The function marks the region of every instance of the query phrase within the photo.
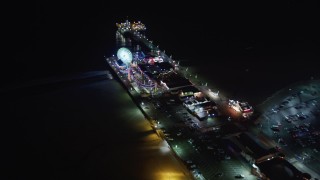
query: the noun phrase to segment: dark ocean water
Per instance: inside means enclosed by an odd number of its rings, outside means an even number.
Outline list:
[[[229,82],[232,80],[230,73],[222,78],[215,78],[214,72],[207,67],[219,67],[214,70],[219,74],[232,69],[235,75],[246,76],[243,72],[247,68],[258,83],[260,79],[266,80],[269,78],[275,80],[274,84],[284,81],[289,83],[316,74],[314,63],[309,63],[319,59],[319,28],[316,23],[318,11],[316,2],[305,2],[285,1],[277,4],[267,3],[256,3],[241,2],[233,4],[216,2],[212,4],[194,3],[170,3],[162,2],[151,8],[150,4],[105,2],[101,1],[89,3],[51,3],[36,3],[28,11],[22,3],[20,6],[12,5],[13,14],[5,28],[8,32],[5,43],[9,54],[1,72],[6,72],[2,78],[3,85],[45,76],[52,76],[82,71],[102,69],[106,66],[103,57],[116,53],[115,38],[116,22],[124,22],[127,18],[132,21],[140,21],[146,25],[147,29],[145,33],[151,40],[175,59],[181,60],[185,65],[198,66],[203,72],[208,71],[205,75],[212,77],[216,81],[226,82],[225,87],[240,81]],[[273,75],[267,72],[278,72]],[[299,70],[302,65],[303,69]]]
[[[110,56],[117,51],[115,36],[116,22],[124,22],[127,18],[131,21],[140,21],[147,26],[146,36],[175,59],[181,61],[182,65],[195,67],[200,74],[216,85],[238,98],[262,99],[279,89],[297,81],[318,78],[320,73],[317,64],[320,58],[319,47],[320,42],[319,34],[320,30],[316,23],[318,11],[317,3],[288,1],[276,4],[268,3],[240,3],[232,4],[216,3],[209,5],[193,3],[173,4],[164,2],[151,9],[148,4],[130,3],[126,5],[101,1],[93,3],[67,3],[62,6],[58,3],[38,3],[31,9],[27,11],[23,6],[13,6],[14,11],[12,20],[8,20],[9,33],[5,42],[8,48],[8,59],[2,62],[1,71],[1,87],[38,78],[54,76],[62,76],[70,73],[105,69],[107,65],[104,60],[103,56]]]
[[[313,78],[319,78],[320,72],[317,65],[320,56],[318,50],[317,37],[304,31],[287,34],[283,30],[268,32],[261,30],[254,31],[249,30],[251,26],[241,29],[233,29],[236,24],[220,27],[223,23],[208,25],[208,30],[202,21],[191,23],[185,19],[168,19],[155,21],[148,19],[130,18],[134,20],[141,20],[147,27],[146,36],[175,59],[180,61],[181,65],[194,67],[198,73],[210,82],[238,99],[247,99],[253,103],[258,103],[276,91],[292,83]],[[103,56],[110,56],[117,51],[115,36],[116,27],[114,23],[124,21],[123,17],[114,19],[106,18],[106,23],[100,18],[77,23],[71,25],[65,24],[66,32],[56,27],[58,32],[52,37],[48,37],[45,33],[52,32],[50,28],[62,24],[42,24],[43,32],[34,29],[36,39],[31,39],[32,44],[23,48],[21,52],[15,53],[10,67],[13,73],[4,75],[3,85],[24,81],[41,77],[59,76],[76,72],[107,69]],[[281,27],[289,29],[286,25]],[[261,33],[266,33],[262,37]]]

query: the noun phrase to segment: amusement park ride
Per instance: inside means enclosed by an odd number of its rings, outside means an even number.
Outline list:
[[[166,83],[164,83],[162,77],[167,74],[179,74],[173,71],[178,69],[179,64],[177,64],[169,57],[163,52],[165,51],[160,51],[158,46],[154,46],[151,41],[146,38],[140,31],[143,31],[147,28],[140,21],[131,23],[128,20],[123,23],[116,23],[118,29],[116,33],[116,37],[118,44],[119,49],[118,49],[116,58],[115,56],[112,63],[116,68],[115,70],[119,72],[127,78],[133,88],[143,96],[150,95],[155,95],[160,94],[169,89],[165,86],[162,85]],[[136,44],[132,46],[132,38]],[[141,46],[145,47],[141,50]]]
[[[132,84],[134,88],[139,90],[141,94],[152,94],[156,93],[157,89],[157,84],[154,79],[152,79],[149,77],[139,68],[138,64],[142,63],[147,64],[154,65],[155,62],[158,62],[158,60],[153,58],[146,58],[142,56],[142,57],[139,55],[133,56],[132,52],[129,49],[125,47],[121,47],[117,52],[117,59],[118,57],[117,64],[118,66],[120,71],[127,76],[128,79]],[[143,52],[136,52],[135,54],[141,53],[143,56]]]

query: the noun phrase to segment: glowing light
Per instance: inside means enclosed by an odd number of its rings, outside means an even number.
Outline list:
[[[158,173],[156,179],[159,180],[181,180],[186,179],[186,176],[182,173],[177,172],[173,171],[164,171],[166,172],[162,172]]]
[[[259,168],[254,164],[251,165],[255,168]]]
[[[117,51],[117,57],[123,61],[123,63],[125,63],[127,65],[131,63],[133,57],[131,51],[128,49],[123,47],[121,48]]]
[[[160,150],[160,151],[162,154],[166,154],[170,153],[170,149],[168,143],[165,141],[164,141],[159,145],[161,145]]]

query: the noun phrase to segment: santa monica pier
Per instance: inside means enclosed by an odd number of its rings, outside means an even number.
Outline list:
[[[161,50],[158,45],[154,45],[152,41],[145,36],[146,26],[139,21],[133,22],[126,21],[122,23],[117,23],[116,40],[117,51],[112,55],[105,56],[106,61],[110,67],[112,74],[123,86],[149,122],[152,128],[168,145],[170,149],[181,163],[187,169],[190,176],[195,179],[274,179],[274,174],[285,179],[311,179],[311,172],[306,168],[298,168],[287,160],[286,152],[276,143],[262,132],[259,128],[260,123],[255,120],[261,115],[248,102],[235,99],[230,99],[223,95],[223,91],[211,87],[197,75],[192,74],[188,68],[181,66],[179,61],[166,54],[165,50]]]

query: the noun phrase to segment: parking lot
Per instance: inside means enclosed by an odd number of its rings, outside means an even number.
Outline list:
[[[200,122],[196,117],[189,113],[183,105],[179,102],[170,98],[161,97],[163,98],[144,99],[143,103],[145,108],[152,118],[156,120],[154,123],[160,136],[167,140],[172,150],[195,178],[196,179],[236,179],[236,177],[246,179],[256,179],[256,177],[250,174],[251,166],[238,155],[235,155],[226,148],[224,142],[220,139],[223,135],[221,131],[222,127],[227,123],[232,123],[224,117],[212,117]]]
[[[320,123],[320,81],[311,81],[313,82],[300,83],[281,90],[259,107],[261,112],[263,113],[257,125],[264,134],[273,139],[274,143],[281,147],[285,153],[288,160],[294,164],[295,162],[300,163],[312,174],[320,174],[320,133],[319,129]]]

